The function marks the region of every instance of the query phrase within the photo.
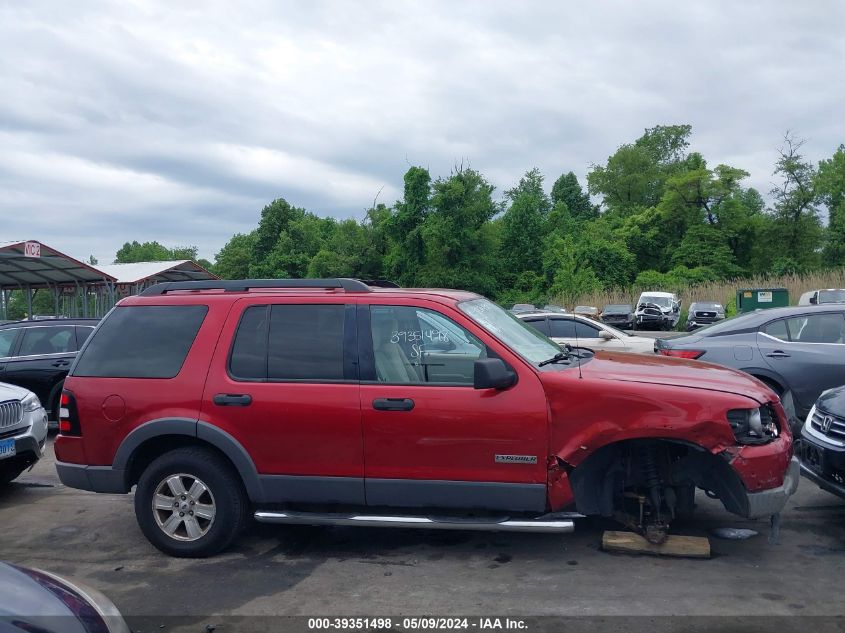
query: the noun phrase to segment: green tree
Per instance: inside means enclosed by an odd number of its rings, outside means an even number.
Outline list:
[[[845,265],[845,145],[840,145],[836,151],[830,159],[820,161],[817,173],[815,185],[821,203],[827,207],[828,213],[828,228],[824,251],[824,261],[830,265]]]
[[[581,186],[575,174],[571,171],[562,175],[555,181],[551,193],[551,201],[554,206],[564,203],[572,217],[577,220],[590,220],[598,217],[598,209],[592,205],[588,194],[582,190]]]
[[[815,268],[820,260],[818,248],[822,241],[823,232],[816,203],[818,198],[815,188],[816,173],[811,164],[805,161],[800,151],[804,141],[796,138],[788,133],[784,138],[784,143],[780,150],[774,175],[780,178],[780,182],[771,191],[774,203],[771,213],[773,220],[770,230],[770,242],[780,253],[785,253],[794,260],[799,272]]]
[[[273,265],[265,262],[277,245],[283,232],[287,230],[291,222],[304,216],[304,209],[293,207],[284,199],[280,198],[273,201],[262,209],[258,226],[254,233],[254,239],[252,247],[250,270],[250,276],[256,278],[272,277],[274,273]]]
[[[549,293],[552,297],[556,297],[563,301],[564,305],[572,305],[581,295],[601,289],[602,284],[595,272],[581,255],[573,237],[569,236],[565,237],[555,236],[551,241],[544,257],[544,268],[547,276],[551,277],[552,281]]]
[[[506,192],[506,198],[510,204],[501,219],[501,250],[502,276],[506,287],[513,285],[516,278],[526,271],[538,272],[542,264],[543,238],[548,214],[550,210],[550,202],[543,189],[543,175],[535,168],[526,173],[517,186]]]
[[[496,242],[490,221],[498,209],[492,198],[493,187],[474,169],[460,167],[448,178],[441,178],[434,182],[432,187],[431,208],[425,219],[422,229],[422,236],[425,249],[425,261],[417,279],[423,285],[437,287],[450,287],[470,290],[495,297],[498,287],[495,274],[496,266]]]
[[[116,252],[115,263],[129,263],[159,261],[168,261],[184,259],[197,260],[197,246],[167,248],[156,241],[140,243],[136,241],[126,243]]]
[[[587,177],[590,193],[602,196],[602,203],[608,211],[624,216],[641,209],[656,206],[662,197],[666,179],[684,168],[691,129],[690,125],[670,125],[646,129],[644,134],[632,144],[623,145],[609,158],[604,166],[593,166]]]
[[[215,263],[211,271],[223,279],[241,279],[248,278],[250,273],[250,265],[255,239],[255,231],[248,234],[235,234],[215,256]]]
[[[404,195],[402,201],[397,201],[393,214],[384,220],[383,229],[388,241],[387,252],[383,268],[391,278],[403,285],[417,285],[418,276],[425,260],[425,247],[423,241],[423,224],[429,212],[431,203],[431,177],[428,170],[414,165],[404,174]]]

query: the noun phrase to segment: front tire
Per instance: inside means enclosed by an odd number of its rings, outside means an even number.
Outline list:
[[[171,556],[197,558],[210,556],[223,550],[235,540],[247,523],[249,504],[240,478],[229,462],[213,451],[202,447],[186,447],[170,451],[154,460],[142,473],[135,494],[135,513],[142,532],[157,549]]]

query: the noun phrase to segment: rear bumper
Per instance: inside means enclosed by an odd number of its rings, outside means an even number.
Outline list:
[[[77,489],[101,493],[123,494],[128,492],[125,480],[125,471],[107,466],[91,466],[60,462],[56,461],[56,469],[61,482],[66,486]]]

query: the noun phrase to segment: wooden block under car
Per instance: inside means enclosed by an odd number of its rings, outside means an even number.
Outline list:
[[[613,531],[604,531],[602,539],[602,549],[612,552],[632,553],[665,556],[700,558],[710,558],[710,544],[708,539],[704,537],[669,535],[663,543],[658,545],[649,542],[642,536],[633,532]]]

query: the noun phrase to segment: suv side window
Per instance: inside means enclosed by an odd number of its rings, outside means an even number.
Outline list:
[[[488,357],[488,350],[485,344],[464,328],[442,314],[428,309],[408,306],[371,305],[370,317],[376,378],[379,382],[398,384],[436,384],[473,385],[475,360]]]
[[[35,327],[25,328],[18,356],[31,356],[49,354],[73,352],[77,350],[74,326],[52,326],[50,327]]]
[[[344,381],[344,351],[345,305],[335,304],[271,305],[250,306],[243,313],[235,335],[229,360],[229,374],[237,380],[252,381]]]
[[[10,329],[0,330],[0,358],[10,356],[19,330],[19,328],[14,328]]]

